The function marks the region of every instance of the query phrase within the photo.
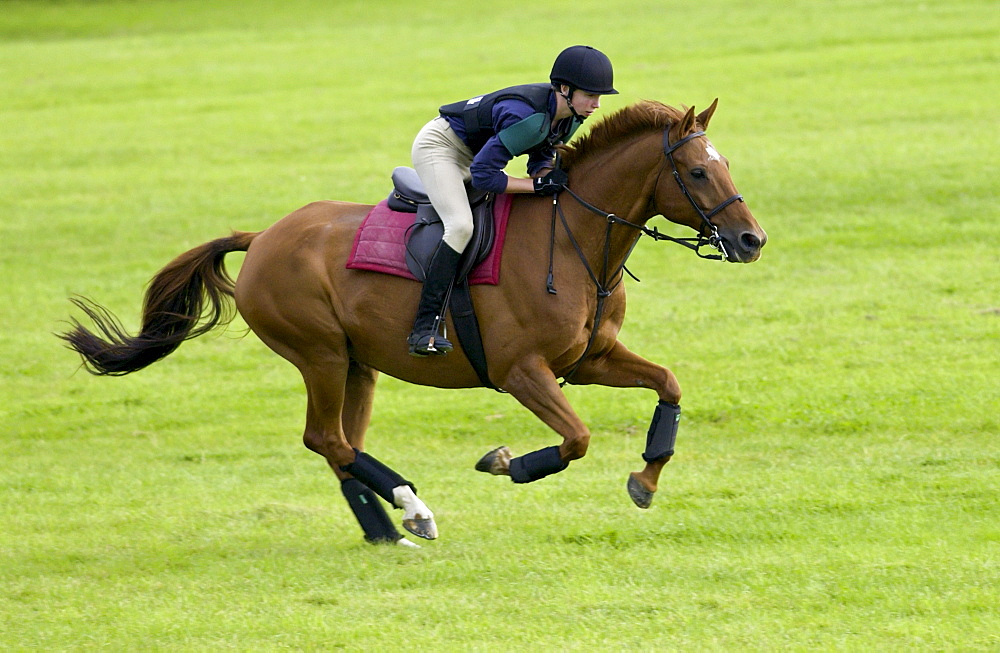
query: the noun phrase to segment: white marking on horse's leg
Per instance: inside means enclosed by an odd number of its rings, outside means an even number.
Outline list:
[[[403,523],[404,528],[412,534],[425,539],[436,539],[438,534],[433,514],[427,507],[416,495],[410,486],[402,485],[393,489],[394,504],[404,510]]]
[[[404,518],[433,518],[433,515],[427,507],[415,494],[409,485],[400,485],[393,489],[394,504],[398,507],[404,510]]]

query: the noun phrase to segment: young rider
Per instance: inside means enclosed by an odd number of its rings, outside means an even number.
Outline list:
[[[532,193],[549,196],[562,189],[566,181],[566,172],[552,169],[556,144],[567,142],[583,121],[600,107],[600,95],[615,94],[612,65],[607,56],[592,47],[579,45],[567,48],[558,55],[551,70],[550,83],[515,86],[440,107],[438,116],[425,125],[416,137],[412,149],[414,167],[444,225],[444,236],[428,267],[412,332],[408,339],[409,353],[415,356],[443,355],[453,350],[453,345],[437,333],[446,293],[454,277],[460,257],[472,235],[473,221],[466,188],[467,182],[479,190],[497,193]],[[511,158],[528,153],[528,179],[510,177],[503,172]]]

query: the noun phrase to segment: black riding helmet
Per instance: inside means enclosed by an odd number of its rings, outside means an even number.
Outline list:
[[[565,84],[574,89],[578,89],[590,93],[604,95],[619,94],[613,87],[613,71],[610,59],[602,52],[590,46],[577,45],[565,49],[556,58],[549,78],[553,84]]]

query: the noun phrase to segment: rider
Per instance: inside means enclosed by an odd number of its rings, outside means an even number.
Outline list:
[[[601,95],[614,94],[612,64],[605,54],[589,46],[577,45],[563,50],[555,60],[550,76],[550,84],[541,83],[516,86],[440,107],[439,116],[424,125],[411,147],[414,167],[444,225],[443,241],[435,252],[428,267],[412,332],[408,339],[409,353],[415,356],[443,355],[453,350],[453,344],[437,333],[448,288],[454,278],[459,260],[472,235],[473,219],[466,188],[468,182],[477,190],[499,193],[532,193],[549,196],[560,191],[566,183],[566,172],[553,168],[555,145],[568,141],[583,121],[599,108]],[[527,171],[531,179],[509,177],[503,172],[510,159],[528,153]]]

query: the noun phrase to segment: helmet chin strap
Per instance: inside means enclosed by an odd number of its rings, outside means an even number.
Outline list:
[[[571,100],[571,96],[574,90],[571,86],[569,94],[562,92],[561,88],[557,91],[559,95],[563,97],[566,102],[568,107],[575,118],[582,122],[586,120],[586,116],[580,115],[575,109]]]

